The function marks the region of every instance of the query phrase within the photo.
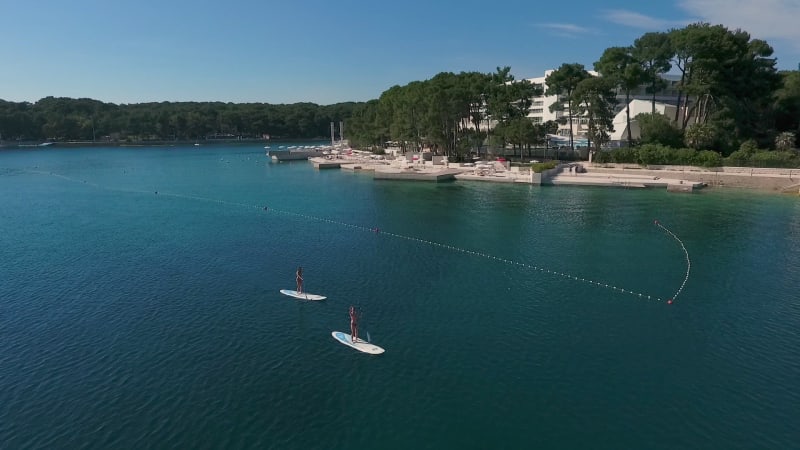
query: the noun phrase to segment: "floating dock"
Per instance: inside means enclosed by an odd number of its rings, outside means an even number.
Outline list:
[[[375,170],[373,178],[377,180],[398,180],[421,181],[427,181],[438,182],[455,180],[457,174],[462,173],[458,170],[450,169],[444,169],[436,171],[421,171],[410,169],[382,169],[380,170]]]
[[[323,156],[323,150],[285,150],[283,151],[269,151],[268,153],[272,160],[277,161],[300,160],[306,160],[310,158],[316,157]]]
[[[441,166],[435,167],[424,164],[408,164],[400,165],[393,162],[360,158],[327,156],[308,158],[317,170],[335,168],[351,171],[373,171],[373,180],[397,180],[443,182],[456,180],[497,182],[502,183],[525,183],[529,184],[595,186],[614,187],[630,189],[659,188],[665,189],[669,192],[684,193],[691,193],[705,186],[705,182],[670,178],[636,173],[624,174],[605,172],[593,169],[587,171],[579,164],[567,164],[540,174],[535,174],[518,170],[499,170],[486,173],[475,168],[475,166],[466,167],[462,165],[457,168]]]
[[[341,168],[343,163],[341,160],[327,159],[323,157],[313,157],[308,159],[311,161],[315,169],[336,169]]]
[[[619,175],[592,171],[587,173],[561,173],[551,178],[548,184],[557,185],[582,185],[629,188],[664,188],[669,192],[690,193],[704,186],[704,182],[698,182],[676,179],[669,179],[653,176],[631,175]]]
[[[526,177],[521,180],[516,178],[511,177],[506,174],[498,175],[476,175],[472,173],[459,172],[455,177],[457,180],[480,181],[495,182],[506,183],[510,183],[521,182],[530,183],[530,177]]]

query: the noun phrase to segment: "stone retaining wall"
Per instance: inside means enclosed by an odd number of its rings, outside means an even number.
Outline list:
[[[637,174],[684,179],[690,181],[698,181],[706,183],[709,187],[729,187],[764,190],[778,192],[800,182],[800,169],[777,169],[730,167],[719,168],[710,170],[691,166],[649,166],[645,169],[638,165],[622,164],[585,164],[584,166],[591,172],[618,174]]]

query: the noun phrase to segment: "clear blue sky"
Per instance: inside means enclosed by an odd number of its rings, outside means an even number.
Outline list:
[[[0,43],[0,100],[35,102],[44,96],[87,97],[114,103],[135,103],[155,101],[208,101],[290,103],[305,101],[323,104],[374,99],[391,86],[429,78],[442,71],[494,71],[497,66],[511,66],[515,78],[532,78],[565,62],[579,62],[590,68],[606,47],[632,44],[635,38],[648,31],[662,31],[700,20],[745,30],[773,45],[780,69],[797,69],[800,58],[800,0],[662,0],[658,2],[608,0],[601,2],[583,0],[540,2],[528,1],[345,0],[230,0],[226,1],[186,0],[135,1],[91,0],[0,0],[0,17],[4,18]]]

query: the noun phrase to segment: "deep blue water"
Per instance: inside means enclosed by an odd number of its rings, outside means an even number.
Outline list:
[[[459,182],[433,184],[373,180],[369,174],[313,169],[308,162],[270,163],[261,147],[207,147],[7,150],[0,153],[0,448],[277,448],[281,449],[532,448],[789,448],[798,446],[800,407],[800,202],[799,198],[719,189],[686,195],[654,190],[552,187]],[[350,329],[346,310],[351,303],[363,309],[362,333],[387,350],[382,356],[364,355],[334,341],[330,331]],[[294,269],[303,265],[307,291],[329,296],[325,302],[301,302],[277,293],[294,287]],[[683,284],[688,265],[680,243],[653,223],[657,219],[683,242],[692,263],[687,282],[671,306],[666,303]]]

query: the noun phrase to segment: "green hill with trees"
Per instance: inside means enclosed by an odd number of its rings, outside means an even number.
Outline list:
[[[627,98],[632,89],[644,85],[653,96],[664,87],[663,74],[677,72],[681,78],[675,87],[679,93],[677,110],[685,113],[669,118],[660,114],[642,118],[641,143],[628,136],[630,148],[619,151],[619,159],[612,155],[618,151],[604,152],[603,158],[644,163],[648,161],[694,161],[702,165],[717,165],[730,156],[740,164],[763,149],[786,150],[796,148],[800,125],[800,71],[777,71],[772,48],[764,41],[751,38],[747,32],[705,23],[698,23],[670,31],[645,33],[627,47],[613,47],[606,50],[593,66],[601,77],[592,77],[581,63],[564,64],[549,75],[546,82],[550,94],[559,95],[565,102],[552,105],[551,109],[568,109],[588,121],[590,149],[597,151],[609,140],[618,93]],[[507,66],[492,74],[472,73],[441,73],[429,80],[390,88],[379,99],[359,105],[348,123],[352,141],[365,146],[376,146],[385,141],[400,141],[414,146],[427,145],[457,158],[484,141],[496,146],[509,145],[517,147],[541,145],[545,124],[535,126],[524,118],[532,97],[543,94],[524,81],[514,83]],[[761,156],[754,163],[780,166],[798,163],[790,154]],[[650,144],[639,158],[635,145]],[[490,121],[496,125],[491,130],[477,125]],[[673,150],[682,156],[669,157]],[[686,155],[692,152],[698,153],[690,159]]]
[[[216,102],[171,102],[128,104],[119,105],[95,100],[46,97],[33,104],[0,101],[0,132],[4,141],[54,141],[58,142],[79,141],[131,142],[152,141],[193,141],[201,139],[260,139],[267,135],[274,139],[293,139],[330,137],[330,122],[344,121],[351,116],[357,104],[352,102],[323,106],[310,103],[282,104],[277,105],[257,103],[240,104]]]
[[[545,135],[559,128],[556,122],[533,124],[527,116],[533,98],[543,94],[542,87],[513,78],[510,67],[498,67],[494,73],[440,73],[427,80],[390,87],[375,100],[322,106],[311,103],[294,104],[170,102],[115,105],[90,99],[44,98],[35,103],[0,101],[0,134],[5,142],[20,141],[192,141],[202,139],[260,139],[265,135],[287,139],[329,137],[331,122],[345,121],[345,135],[355,147],[379,149],[392,140],[406,149],[429,147],[456,160],[482,147],[511,148],[522,157],[523,149],[544,144]],[[640,162],[697,161],[704,165],[722,164],[725,157],[730,163],[784,166],[798,164],[796,152],[800,130],[800,71],[777,71],[773,50],[764,40],[752,39],[749,33],[703,22],[664,32],[645,33],[628,46],[607,48],[593,66],[601,77],[591,76],[582,64],[566,63],[550,74],[546,81],[548,95],[559,95],[563,100],[550,109],[567,108],[587,121],[590,151],[597,152],[608,142],[618,95],[628,99],[632,89],[644,85],[654,95],[664,87],[663,73],[679,73],[677,110],[673,118],[654,113],[636,118],[642,128],[640,141],[628,136],[628,149],[600,153],[601,160]]]

